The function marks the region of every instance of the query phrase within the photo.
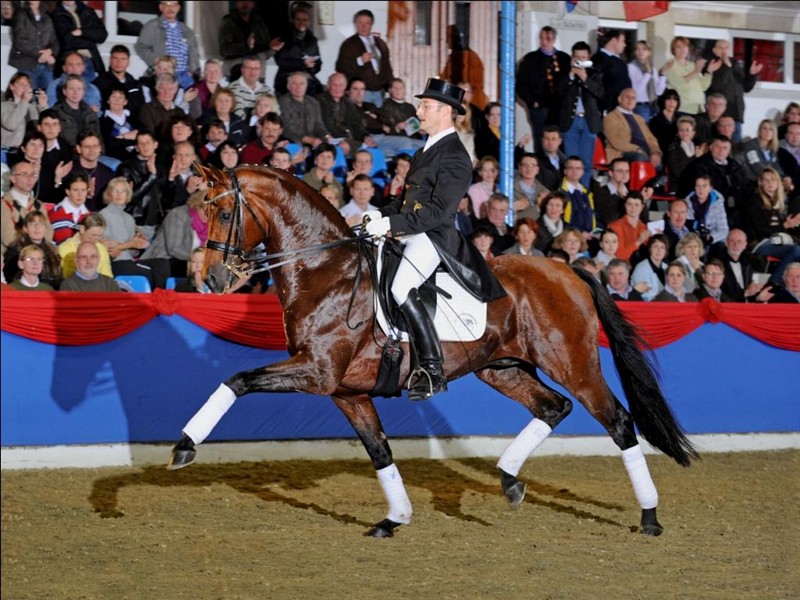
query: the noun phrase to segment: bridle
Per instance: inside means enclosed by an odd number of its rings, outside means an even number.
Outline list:
[[[240,279],[290,263],[308,254],[357,242],[361,246],[364,241],[372,238],[367,233],[306,248],[290,250],[269,254],[260,245],[253,251],[245,252],[241,247],[244,241],[244,210],[246,209],[254,220],[264,240],[267,238],[267,230],[242,191],[234,169],[224,169],[230,177],[232,188],[204,201],[206,205],[216,203],[223,198],[233,195],[234,199],[233,213],[225,242],[207,239],[206,248],[224,253],[222,265]],[[270,263],[270,261],[285,257],[290,257],[285,260]]]

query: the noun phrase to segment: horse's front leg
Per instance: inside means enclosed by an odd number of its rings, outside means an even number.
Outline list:
[[[300,391],[313,394],[330,395],[338,386],[338,375],[332,365],[321,365],[308,359],[309,354],[297,354],[288,360],[261,368],[237,373],[222,384],[217,389],[183,429],[183,435],[177,444],[173,447],[167,468],[173,470],[190,465],[196,459],[196,446],[204,441],[233,404],[238,397],[254,392],[293,392]]]
[[[331,396],[335,403],[348,419],[364,446],[373,464],[388,504],[388,511],[385,518],[371,527],[364,535],[381,538],[392,537],[394,529],[411,521],[412,507],[399,472],[393,461],[392,454],[389,444],[373,402],[368,395],[347,395],[339,394]]]

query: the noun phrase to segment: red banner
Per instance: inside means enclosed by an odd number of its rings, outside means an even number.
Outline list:
[[[669,1],[623,1],[626,21],[639,21],[667,12],[669,5]]]

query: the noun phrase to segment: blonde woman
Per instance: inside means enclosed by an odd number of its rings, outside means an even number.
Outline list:
[[[721,66],[721,61],[713,61],[708,65],[707,73],[703,74],[703,69],[706,65],[706,60],[701,58],[694,62],[689,59],[691,48],[691,44],[688,38],[681,36],[673,38],[670,48],[674,57],[661,70],[666,74],[668,86],[677,91],[680,97],[682,111],[688,114],[698,114],[704,112],[705,98],[705,92],[711,84],[713,72]]]
[[[574,227],[569,226],[565,226],[563,231],[553,241],[552,248],[562,250],[568,254],[570,264],[579,258],[585,257],[589,257],[588,249],[588,245],[581,231]]]
[[[676,256],[676,263],[683,265],[685,273],[684,287],[687,292],[693,292],[698,284],[698,273],[704,266],[702,259],[705,253],[704,246],[701,238],[696,233],[689,232],[677,243],[675,252]]]
[[[750,179],[757,179],[763,170],[768,167],[773,169],[783,176],[783,173],[777,159],[779,144],[777,129],[774,122],[770,119],[765,119],[760,122],[756,137],[745,141],[741,151],[737,156],[740,163],[746,165]],[[791,183],[791,178],[784,176],[783,181],[786,186]]]

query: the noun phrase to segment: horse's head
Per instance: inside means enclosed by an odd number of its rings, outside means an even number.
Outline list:
[[[216,293],[225,293],[237,280],[259,271],[263,262],[258,259],[265,254],[262,244],[265,242],[269,226],[268,222],[264,215],[259,214],[240,186],[239,180],[234,170],[221,171],[215,168],[195,164],[193,167],[196,173],[205,179],[208,189],[205,203],[208,231],[203,271],[203,276],[210,289]]]

